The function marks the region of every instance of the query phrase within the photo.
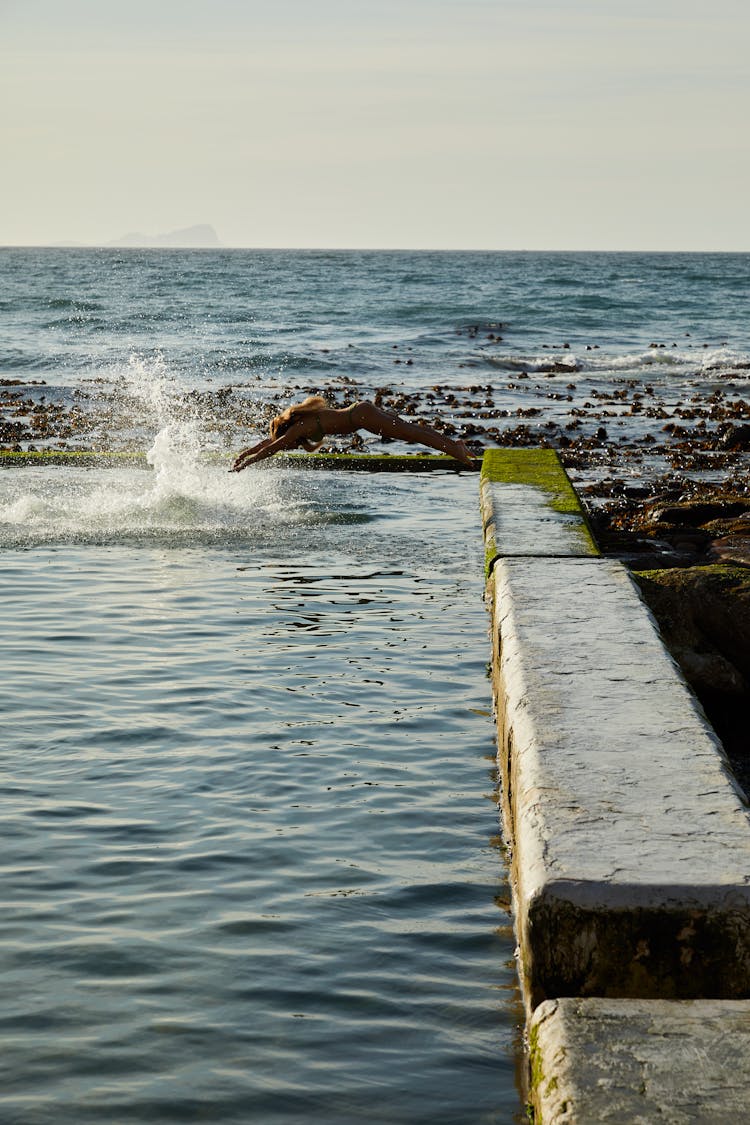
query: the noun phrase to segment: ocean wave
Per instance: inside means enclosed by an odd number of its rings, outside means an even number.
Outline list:
[[[643,349],[614,355],[598,348],[584,351],[576,349],[550,351],[547,355],[531,354],[500,355],[481,351],[481,359],[490,366],[513,372],[525,371],[530,373],[621,372],[657,367],[682,371],[704,372],[741,371],[750,370],[750,354],[725,347],[684,349],[655,344]]]
[[[88,332],[97,332],[126,330],[120,326],[102,317],[98,317],[76,311],[65,317],[54,318],[41,324],[40,328],[45,331],[55,331],[74,327],[79,329],[84,328]]]
[[[278,351],[266,348],[261,350],[235,354],[219,352],[209,353],[202,358],[203,369],[219,373],[225,372],[260,371],[279,372],[289,368],[301,372],[316,369],[325,369],[338,366],[334,357],[317,351],[312,354],[303,354],[282,350]]]
[[[546,373],[564,371],[576,372],[581,369],[573,352],[563,352],[559,354],[553,354],[543,357],[536,357],[528,355],[516,356],[512,355],[502,356],[495,354],[482,354],[481,358],[491,367],[498,368],[513,373],[527,372],[532,373]]]
[[[71,310],[77,312],[99,312],[105,310],[101,302],[77,298],[61,297],[52,297],[42,302],[42,306],[54,310]]]

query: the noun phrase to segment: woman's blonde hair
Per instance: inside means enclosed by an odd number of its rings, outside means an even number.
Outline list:
[[[289,407],[271,421],[270,426],[271,437],[275,439],[281,436],[298,420],[304,415],[317,413],[320,409],[328,407],[328,402],[321,396],[310,396],[302,402]],[[314,443],[308,439],[301,439],[297,445],[309,452],[313,452],[321,446],[323,438]]]

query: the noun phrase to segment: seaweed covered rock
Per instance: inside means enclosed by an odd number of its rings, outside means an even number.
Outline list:
[[[657,503],[646,508],[645,519],[647,523],[662,525],[671,525],[675,527],[700,527],[712,521],[723,520],[740,517],[745,513],[750,511],[750,498],[718,495],[709,499],[690,500],[674,503]]]
[[[750,525],[738,532],[734,530],[729,534],[712,541],[709,553],[710,557],[718,562],[750,567]]]

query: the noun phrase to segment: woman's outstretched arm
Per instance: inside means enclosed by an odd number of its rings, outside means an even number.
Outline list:
[[[239,472],[250,465],[297,445],[301,437],[305,436],[305,424],[296,423],[292,426],[279,438],[270,437],[253,446],[240,452],[230,468],[229,472]]]

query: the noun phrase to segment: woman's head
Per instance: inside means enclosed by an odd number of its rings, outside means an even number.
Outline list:
[[[270,427],[271,437],[275,439],[281,436],[288,431],[290,427],[307,415],[316,415],[321,408],[325,408],[329,405],[326,400],[319,396],[310,396],[301,403],[292,405],[271,421]],[[302,438],[296,443],[310,453],[314,451],[322,444],[321,439],[314,442],[306,438]]]

